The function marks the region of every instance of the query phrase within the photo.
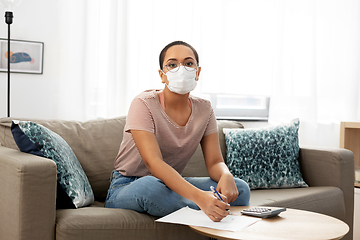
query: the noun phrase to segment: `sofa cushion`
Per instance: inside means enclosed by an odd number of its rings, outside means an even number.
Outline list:
[[[88,180],[78,160],[69,145],[57,134],[39,124],[28,121],[13,121],[11,129],[16,143],[21,151],[24,152],[51,159],[57,164],[57,180],[58,184],[57,207],[60,208],[76,207],[77,208],[89,205],[94,201],[94,195]]]
[[[299,121],[295,120],[289,124],[284,124],[276,126],[252,129],[223,129],[226,137],[227,155],[227,164],[231,173],[235,176],[240,178],[247,182],[251,189],[262,188],[283,188],[307,186],[302,177],[298,161],[299,151],[299,142],[298,137]]]
[[[339,219],[344,219],[345,215],[345,209],[344,194],[339,188],[331,186],[320,186],[316,187],[301,188],[281,189],[262,189],[252,190],[250,196],[250,205],[255,206],[263,206],[284,207],[304,210],[316,212],[332,216]]]
[[[96,201],[89,207],[78,209],[65,209],[57,210],[56,225],[56,240],[73,240],[84,239],[88,240],[109,239],[133,239],[131,240],[156,239],[207,239],[209,238],[196,233],[187,226],[181,225],[155,222],[156,218],[147,214],[137,212],[130,210],[120,209],[104,208],[104,204]]]
[[[114,160],[118,152],[122,138],[126,117],[118,117],[110,119],[97,119],[84,122],[59,120],[26,119],[22,118],[17,120],[28,120],[40,124],[58,134],[67,142],[74,152],[87,176],[94,192],[95,200],[104,201],[110,184],[110,175],[114,168]],[[5,146],[18,150],[10,129],[12,118],[2,118],[0,121],[0,131],[5,134],[0,134],[0,143]]]

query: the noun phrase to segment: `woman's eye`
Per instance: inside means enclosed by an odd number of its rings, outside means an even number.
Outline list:
[[[176,68],[177,66],[177,64],[175,63],[171,63],[167,65],[171,68]]]
[[[184,66],[192,68],[196,68],[196,63],[193,61],[188,61],[184,63]]]

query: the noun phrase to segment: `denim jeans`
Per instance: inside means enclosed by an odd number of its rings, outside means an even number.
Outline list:
[[[193,202],[181,196],[170,189],[160,180],[152,176],[136,177],[128,177],[121,175],[118,171],[114,170],[112,174],[112,178],[111,183],[105,203],[105,207],[110,208],[117,208],[134,210],[141,213],[147,213],[151,215],[161,217],[173,212],[183,207],[187,206],[193,209],[199,210],[199,207]],[[234,178],[236,184],[239,192],[238,198],[229,205],[233,206],[245,206],[249,204],[250,192],[247,183],[240,179]],[[208,177],[187,177],[184,179],[201,190],[210,191],[210,186],[217,187],[217,183]]]

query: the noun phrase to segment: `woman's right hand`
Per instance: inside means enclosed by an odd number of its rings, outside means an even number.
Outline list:
[[[196,202],[196,203],[200,208],[211,220],[215,222],[219,222],[229,214],[229,210],[230,206],[227,202],[225,196],[221,195],[225,202],[221,201],[222,200],[217,199],[211,191],[202,191],[202,193]]]

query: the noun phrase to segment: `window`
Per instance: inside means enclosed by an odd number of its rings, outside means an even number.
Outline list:
[[[207,97],[211,102],[213,108],[217,119],[236,120],[256,120],[267,121],[269,116],[269,109],[270,99],[269,97],[259,96],[233,95],[235,94],[209,94]]]

